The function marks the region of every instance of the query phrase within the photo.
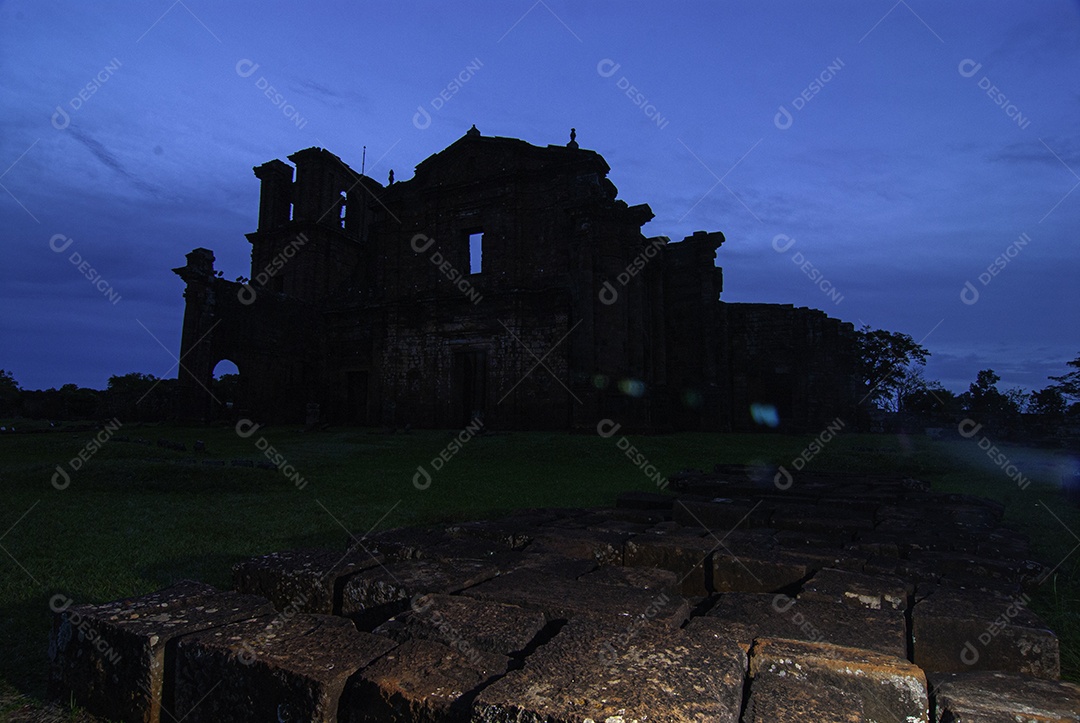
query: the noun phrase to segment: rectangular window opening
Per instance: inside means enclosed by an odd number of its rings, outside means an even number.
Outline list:
[[[478,274],[482,273],[483,251],[483,231],[468,234],[469,246],[469,274]]]

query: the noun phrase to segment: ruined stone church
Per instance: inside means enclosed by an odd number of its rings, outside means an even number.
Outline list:
[[[593,430],[605,419],[635,430],[816,430],[854,409],[854,328],[819,311],[789,305],[721,302],[722,271],[714,262],[724,234],[700,231],[677,242],[642,235],[641,229],[654,215],[648,204],[630,205],[618,198],[603,156],[570,143],[541,147],[516,139],[482,135],[474,126],[462,138],[418,164],[412,179],[384,184],[355,171],[330,151],[312,147],[253,169],[262,186],[257,231],[246,235],[252,250],[251,279],[225,280],[215,268],[212,250],[197,247],[175,271],[186,284],[179,380],[181,417],[204,420],[223,414],[211,392],[214,367],[225,358],[237,364],[240,380],[232,413],[270,422],[302,422],[316,413],[321,421],[383,427],[460,428],[480,419],[486,429]]]

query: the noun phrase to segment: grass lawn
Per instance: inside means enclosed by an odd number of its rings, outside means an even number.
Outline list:
[[[0,692],[0,720],[24,705],[36,706],[44,695],[50,598],[59,593],[78,603],[96,603],[149,592],[186,577],[228,588],[231,564],[247,556],[296,547],[344,547],[348,532],[360,536],[372,529],[475,518],[521,507],[610,505],[621,490],[654,490],[656,485],[615,446],[616,438],[558,433],[497,434],[471,439],[436,472],[430,463],[455,435],[451,432],[417,431],[407,434],[381,434],[352,428],[310,433],[291,427],[262,428],[242,439],[231,426],[200,428],[125,425],[75,473],[67,465],[95,434],[91,429],[0,436]],[[1006,503],[1006,520],[1029,535],[1040,559],[1057,569],[1036,594],[1033,607],[1061,637],[1063,677],[1080,682],[1080,554],[1068,556],[1080,540],[1080,509],[1067,504],[1058,492],[1064,461],[1044,451],[1010,446],[1003,450],[1032,483],[1025,491],[990,462],[974,439],[938,442],[919,437],[844,434],[834,439],[808,466],[813,470],[902,472],[931,482],[935,489],[983,495]],[[680,434],[635,437],[631,440],[664,475],[692,467],[710,469],[716,462],[789,464],[811,438],[773,435]],[[266,461],[258,447],[272,444],[306,482],[302,489],[278,470],[230,466],[232,460]],[[134,442],[140,438],[206,443],[206,454],[197,455]],[[51,483],[57,465],[67,468],[71,484],[60,491]],[[422,491],[412,484],[420,464],[431,473],[431,485]],[[225,465],[189,464],[195,457]]]

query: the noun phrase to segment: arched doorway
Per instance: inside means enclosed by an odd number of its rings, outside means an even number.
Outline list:
[[[212,394],[210,419],[214,421],[219,420],[232,420],[242,406],[243,395],[242,390],[242,377],[238,365],[230,359],[221,359],[212,369],[210,390]]]

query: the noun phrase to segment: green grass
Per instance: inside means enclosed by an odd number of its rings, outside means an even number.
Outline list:
[[[50,484],[56,465],[65,465],[93,436],[90,430],[0,436],[0,532],[6,553],[0,552],[0,714],[43,698],[50,597],[60,593],[79,603],[95,603],[152,591],[184,577],[228,587],[230,565],[245,557],[276,550],[315,546],[344,547],[348,531],[358,536],[372,529],[483,517],[522,507],[611,505],[620,491],[655,489],[655,484],[616,447],[615,438],[559,433],[496,434],[472,439],[433,476],[429,489],[419,490],[412,483],[419,464],[429,464],[454,436],[452,432],[418,431],[407,434],[376,434],[353,428],[307,434],[296,428],[261,428],[251,438],[241,439],[230,426],[197,428],[153,426],[123,426],[117,437],[177,440],[191,448],[196,439],[206,440],[205,460],[264,459],[255,444],[262,437],[277,448],[308,484],[301,490],[277,470],[182,463],[198,456],[116,439],[107,442],[60,491]],[[1080,510],[1065,503],[1058,492],[1061,465],[1046,453],[1019,447],[1004,450],[1034,483],[1024,491],[987,460],[973,439],[936,443],[921,437],[840,435],[810,463],[809,469],[904,473],[930,481],[935,489],[988,496],[1007,504],[1006,521],[1029,535],[1042,561],[1056,566],[1079,541],[1068,530],[1080,531]],[[631,440],[664,475],[692,467],[708,469],[716,462],[788,464],[810,438],[774,435],[680,434],[635,437]],[[1080,681],[1080,554],[1068,558],[1035,596],[1034,608],[1061,637],[1064,677]]]

